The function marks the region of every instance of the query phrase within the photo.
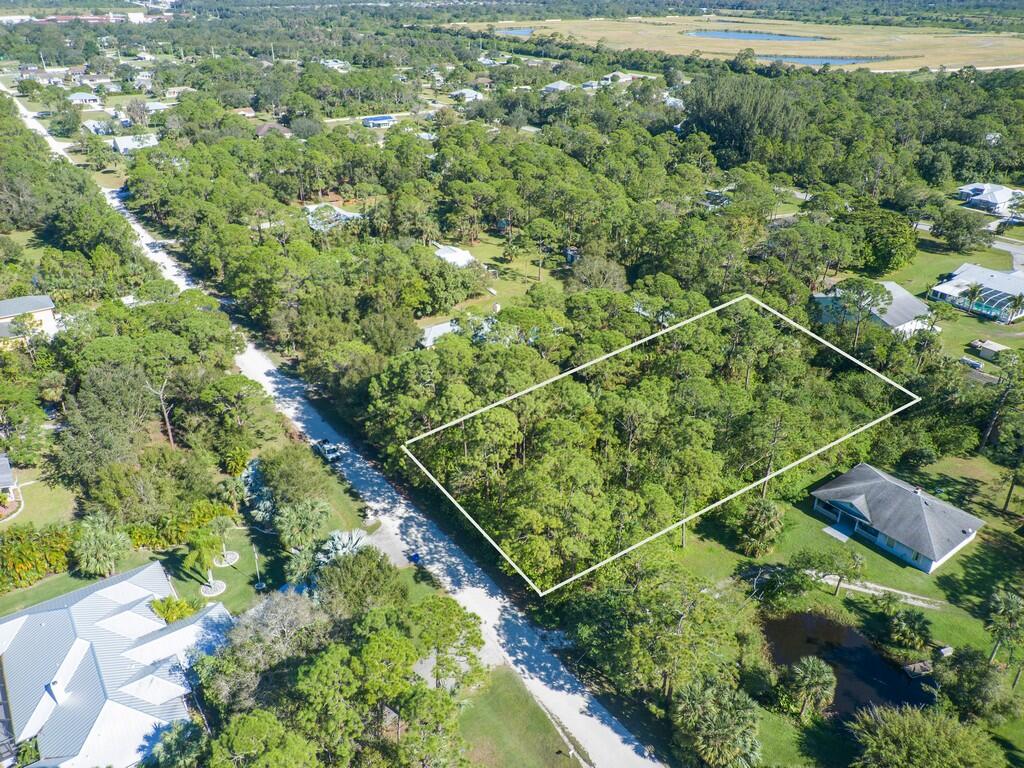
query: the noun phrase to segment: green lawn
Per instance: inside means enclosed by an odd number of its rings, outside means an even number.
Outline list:
[[[30,523],[41,526],[54,522],[67,522],[73,518],[76,504],[74,494],[63,486],[40,479],[40,469],[18,469],[16,473],[25,505],[13,522],[19,524]]]
[[[465,699],[460,720],[460,732],[470,746],[469,756],[473,763],[488,768],[568,768],[580,765],[575,759],[569,757],[567,749],[547,716],[531,696],[514,671],[506,666],[493,670],[483,687]]]
[[[550,268],[541,268],[539,274],[535,256],[523,255],[507,263],[503,257],[504,238],[484,234],[476,244],[459,246],[471,252],[478,261],[498,275],[489,279],[487,284],[496,294],[485,291],[480,295],[459,304],[449,312],[422,318],[418,323],[424,327],[448,320],[458,312],[466,310],[478,313],[489,313],[495,303],[505,305],[514,298],[525,295],[531,286],[537,283],[538,277],[543,281],[555,280],[560,285]],[[557,259],[553,255],[548,258],[549,266]]]

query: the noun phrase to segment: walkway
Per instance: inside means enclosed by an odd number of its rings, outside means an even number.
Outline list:
[[[931,609],[938,609],[949,606],[948,602],[900,590],[871,582],[843,580],[840,588],[856,592],[873,595],[888,593],[896,595],[902,602],[919,607]],[[837,576],[820,576],[813,572],[808,572],[819,581],[828,585],[834,589],[836,584]]]
[[[594,765],[612,768],[648,768],[661,764],[646,755],[645,747],[564,667],[553,651],[558,645],[515,607],[489,576],[428,517],[400,493],[371,461],[360,453],[357,445],[326,422],[308,399],[304,383],[280,371],[263,351],[250,341],[234,361],[242,373],[262,385],[280,411],[290,418],[310,440],[327,440],[343,449],[335,465],[365,503],[372,522],[379,521],[380,526],[369,539],[400,566],[409,565],[408,554],[418,553],[424,566],[461,605],[481,618],[485,644],[482,660],[491,665],[508,663],[515,669],[535,699],[581,745]],[[201,288],[132,215],[115,192],[105,192],[106,200],[132,224],[146,255],[178,289]],[[36,119],[15,99],[24,123],[46,137],[53,152],[67,158],[65,147],[49,137]]]

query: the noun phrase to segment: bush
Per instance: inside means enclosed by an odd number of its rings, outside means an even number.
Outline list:
[[[0,593],[32,585],[46,576],[68,571],[68,555],[72,543],[71,529],[68,525],[54,524],[38,529],[30,524],[12,526],[0,532]]]
[[[152,600],[151,608],[155,614],[163,619],[169,624],[188,618],[202,608],[202,602],[197,599],[183,599],[173,596]]]

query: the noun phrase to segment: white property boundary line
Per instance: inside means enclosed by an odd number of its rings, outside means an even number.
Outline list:
[[[596,358],[462,416],[407,440],[400,448],[501,555],[538,595],[543,597],[583,577],[650,542],[684,525],[688,522],[767,482],[771,479],[793,468],[919,403],[920,397],[873,368],[751,295],[743,294],[620,348]],[[575,374],[592,366],[744,300],[751,302],[910,397],[910,401],[748,485],[697,511],[590,567],[545,590],[541,590],[418,459],[408,447],[414,443],[559,380]]]

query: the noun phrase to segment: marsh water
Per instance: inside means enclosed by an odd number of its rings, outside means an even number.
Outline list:
[[[721,39],[730,39],[797,42],[804,41],[821,41],[829,38],[818,36],[805,36],[765,32],[722,30],[699,30],[685,33],[690,36]]]
[[[764,626],[773,662],[777,664],[792,664],[805,656],[816,655],[828,662],[835,672],[837,685],[833,708],[840,717],[849,717],[858,709],[870,703],[898,705],[903,704],[922,705],[932,702],[932,696],[924,689],[921,679],[912,680],[897,666],[886,659],[874,649],[865,637],[855,629],[819,615],[808,613],[793,613],[782,618],[766,621]]]

